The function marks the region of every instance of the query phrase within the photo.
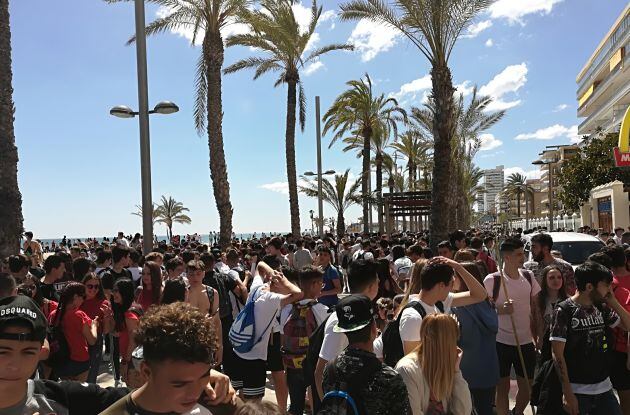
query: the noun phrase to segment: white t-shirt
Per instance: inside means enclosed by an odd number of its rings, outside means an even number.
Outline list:
[[[382,337],[381,333],[373,342],[373,350],[376,357],[380,359],[384,359],[384,346]]]
[[[267,360],[267,347],[269,342],[269,338],[277,321],[280,314],[280,308],[281,302],[284,297],[283,295],[266,290],[268,287],[260,289],[264,291],[261,292],[256,300],[255,305],[255,312],[256,338],[263,337],[248,353],[241,353],[234,351],[238,356],[246,360],[255,360],[259,359],[263,360]],[[252,289],[252,296],[255,290]]]
[[[337,333],[333,331],[334,326],[338,323],[338,319],[336,313],[332,313],[325,326],[324,337],[321,350],[320,349],[319,357],[329,362],[331,361],[348,346],[348,341],[346,335],[343,333]]]
[[[317,303],[312,306],[312,310],[316,321],[318,326],[327,318],[328,314],[328,308],[322,304]],[[281,332],[284,333],[284,327],[290,315],[292,308],[293,304],[288,304],[282,308],[280,322]],[[298,302],[299,305],[304,305],[314,300],[310,299],[303,299]]]
[[[419,313],[412,307],[404,309],[401,316],[399,329],[401,338],[402,341],[415,342],[420,341],[420,331],[423,319]],[[434,305],[429,305],[421,301],[418,295],[411,295],[408,302],[418,301],[423,307],[427,315],[440,313],[440,310]],[[444,309],[444,313],[449,314],[452,302],[453,302],[453,294],[449,293],[446,299],[443,303]]]
[[[353,254],[353,261],[357,260],[360,257],[358,256],[362,256],[364,260],[374,260],[374,254],[368,251],[364,251],[363,249],[360,249]]]
[[[512,314],[516,328],[520,344],[528,344],[533,342],[530,322],[531,314],[531,297],[535,297],[541,290],[540,286],[534,277],[531,278],[532,284],[530,284],[522,274],[529,271],[521,271],[519,280],[513,279],[504,274],[503,280],[506,284],[508,293],[513,302],[514,313]],[[515,346],[516,342],[511,323],[510,315],[504,314],[498,315],[499,325],[496,341],[503,344]],[[494,283],[494,274],[490,274],[484,280],[484,285],[490,297],[492,299]],[[496,302],[500,307],[506,300],[503,287],[500,287],[499,293]]]
[[[132,280],[135,282],[139,280],[141,278],[142,274],[142,268],[140,267],[130,267],[128,268],[127,268],[130,272],[132,276]]]

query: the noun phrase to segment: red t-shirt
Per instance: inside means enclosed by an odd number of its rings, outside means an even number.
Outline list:
[[[43,303],[41,309],[42,312],[46,318],[48,320],[53,311],[57,310],[59,304],[55,301],[49,300]]]
[[[86,313],[78,309],[76,310],[66,310],[64,314],[61,326],[70,351],[70,359],[79,362],[84,362],[89,360],[88,344],[83,334],[83,326],[87,324],[91,324],[92,320],[88,317]],[[51,325],[55,318],[58,310],[51,313],[49,321]]]
[[[150,289],[142,288],[138,296],[137,303],[141,305],[144,312],[146,312],[149,308],[151,306],[155,304],[153,301],[153,296],[152,289]]]
[[[110,305],[109,301],[104,299],[102,300],[95,297],[92,299],[85,299],[80,308],[86,314],[92,319],[94,319],[98,316],[101,323],[104,319],[104,315],[100,307],[104,304],[109,307]],[[99,327],[99,333],[102,333],[102,323]]]
[[[613,281],[613,291],[616,298],[625,309],[630,312],[630,275],[625,275],[620,277],[614,276]],[[618,327],[614,329],[615,339],[615,350],[624,353],[628,353],[627,333],[621,328]]]
[[[126,328],[119,333],[119,342],[120,354],[123,359],[128,360],[131,358],[128,354],[128,350],[130,339],[129,332]],[[134,313],[130,311],[126,311],[124,315],[126,321],[127,319],[134,320],[139,320],[138,316]]]

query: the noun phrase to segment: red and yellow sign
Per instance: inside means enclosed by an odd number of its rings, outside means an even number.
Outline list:
[[[630,166],[630,105],[625,113],[623,118],[619,135],[618,147],[614,148],[615,163],[617,167],[626,167]]]

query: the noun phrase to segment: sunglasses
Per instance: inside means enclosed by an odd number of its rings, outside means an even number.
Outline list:
[[[86,288],[89,289],[97,289],[101,286],[98,284],[86,284]]]

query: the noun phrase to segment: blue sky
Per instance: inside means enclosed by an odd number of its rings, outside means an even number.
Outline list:
[[[122,103],[137,108],[135,49],[124,44],[134,29],[133,4],[108,5],[99,0],[12,0],[11,8],[16,141],[19,153],[19,180],[26,228],[42,238],[111,235],[120,229],[130,233],[141,230],[141,219],[130,214],[140,202],[139,140],[137,119],[123,120],[109,116],[109,107]],[[499,0],[458,43],[450,60],[454,82],[464,94],[475,84],[495,99],[497,107],[508,108],[507,116],[484,137],[484,150],[477,155],[477,164],[484,169],[498,165],[535,176],[531,163],[545,145],[570,143],[577,131],[575,77],[626,4],[617,0]],[[286,87],[273,88],[273,75],[252,81],[252,72],[243,72],[223,77],[224,135],[236,232],[288,231],[289,218],[284,145]],[[209,176],[207,138],[196,134],[193,123],[194,69],[199,53],[183,32],[152,37],[148,41],[149,95],[150,106],[162,100],[174,100],[182,110],[175,115],[151,117],[151,136],[153,199],[169,194],[190,208],[192,226],[176,225],[175,233],[206,232],[219,229]],[[317,34],[319,46],[334,42],[353,42],[357,47],[355,52],[333,52],[302,74],[309,103],[306,130],[296,136],[298,173],[316,168],[314,97],[320,94],[323,113],[344,87],[345,82],[369,73],[378,91],[398,98],[405,106],[420,105],[430,85],[428,62],[412,45],[389,29],[364,22],[341,22],[336,16],[340,2],[327,0]],[[331,137],[324,137],[324,169],[360,171],[360,161],[354,154],[342,153],[340,144],[326,149]],[[300,196],[302,228],[310,228],[309,209],[316,209],[316,201]],[[248,49],[234,48],[226,50],[225,64],[257,53]],[[294,8],[302,24],[308,24],[310,3],[304,0]],[[147,22],[165,11],[147,6]],[[345,220],[356,220],[361,210],[352,207]],[[325,206],[325,217],[335,216],[333,211]],[[165,233],[158,224],[157,234]]]

